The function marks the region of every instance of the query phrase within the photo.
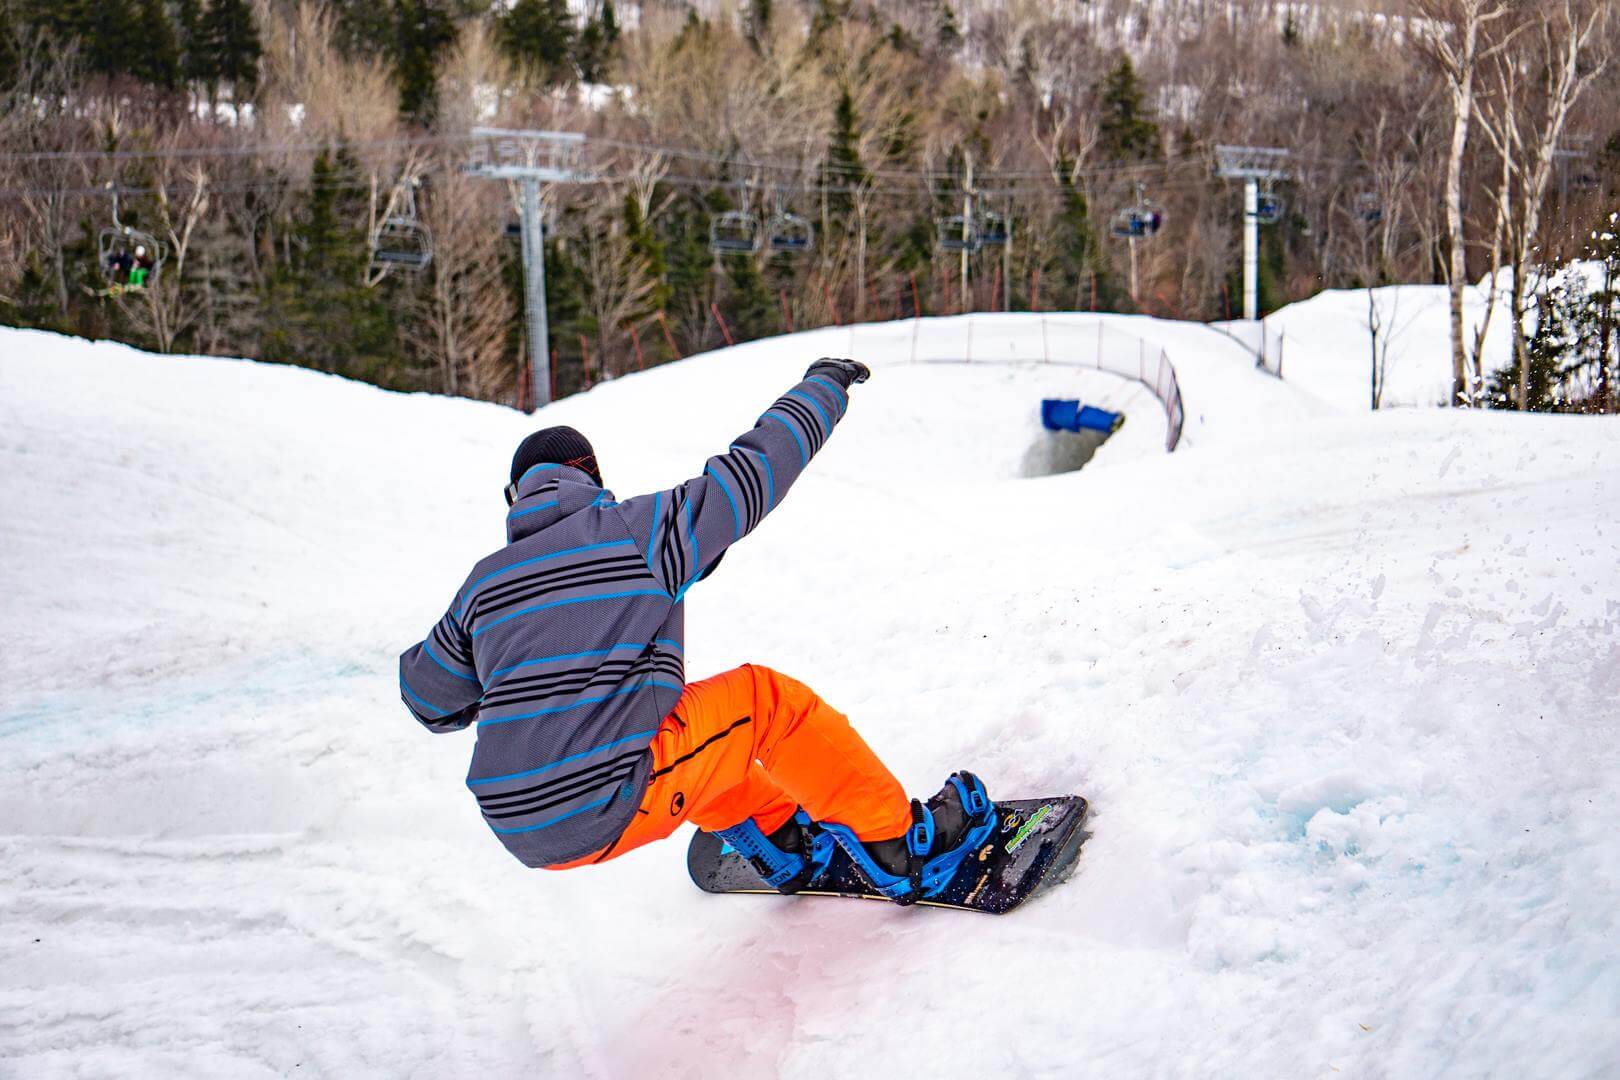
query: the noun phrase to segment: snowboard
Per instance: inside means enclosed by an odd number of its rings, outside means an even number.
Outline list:
[[[1079,796],[1060,796],[1043,799],[996,802],[998,824],[988,841],[964,860],[948,887],[937,896],[917,901],[917,905],[1001,914],[1006,914],[1065,880],[1074,868],[1088,834],[1083,828],[1090,809],[1086,799]],[[714,834],[699,830],[689,844],[687,863],[692,882],[708,893],[780,895],[764,884],[746,860]],[[885,900],[865,883],[841,848],[834,855],[826,876],[816,887],[799,891],[795,896],[829,896]]]

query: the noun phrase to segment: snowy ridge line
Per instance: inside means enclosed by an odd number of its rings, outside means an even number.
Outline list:
[[[1186,412],[1175,367],[1166,347],[1108,325],[1102,317],[1059,317],[1030,313],[1008,313],[1004,315],[968,315],[938,318],[918,318],[850,327],[850,354],[859,355],[863,349],[896,345],[895,329],[901,329],[909,341],[910,363],[1033,363],[1101,371],[1135,382],[1150,390],[1165,409],[1167,427],[1165,450],[1173,453],[1180,443]],[[975,337],[979,339],[981,352],[975,354]],[[986,338],[995,343],[984,353]]]

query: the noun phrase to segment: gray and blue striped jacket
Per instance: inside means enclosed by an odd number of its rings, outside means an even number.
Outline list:
[[[672,489],[617,502],[578,468],[539,464],[522,476],[507,521],[508,545],[478,562],[427,639],[402,653],[400,668],[402,698],[415,718],[433,732],[457,731],[476,721],[477,737],[467,781],[486,821],[515,856],[531,867],[578,859],[613,843],[633,816],[652,772],[649,743],[683,689],[683,596],[724,553],[773,509],[827,438],[847,407],[847,394],[833,379],[809,377],[778,399],[726,453],[710,458],[701,475]]]

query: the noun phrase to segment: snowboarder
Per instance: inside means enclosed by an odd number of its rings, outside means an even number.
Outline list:
[[[923,883],[944,881],[996,825],[995,810],[979,780],[963,771],[925,803],[912,800],[842,715],[800,682],[751,663],[698,682],[684,682],[684,597],[782,498],[843,416],[850,387],[869,378],[867,366],[851,360],[822,359],[697,477],[673,488],[619,502],[605,488],[592,445],[572,427],[550,427],[525,438],[514,455],[508,488],[507,546],[477,563],[430,635],[401,655],[401,697],[417,721],[437,733],[478,725],[468,780],[485,820],[513,855],[530,867],[561,869],[602,862],[669,835],[685,820],[725,838],[774,888],[791,893],[815,882],[840,846],[876,891],[903,904],[919,898]]]

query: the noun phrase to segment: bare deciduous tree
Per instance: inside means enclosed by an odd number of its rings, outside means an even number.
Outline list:
[[[1487,43],[1485,32],[1508,13],[1507,0],[1416,0],[1415,36],[1439,69],[1451,103],[1452,121],[1447,157],[1444,200],[1448,247],[1446,267],[1450,296],[1450,321],[1453,373],[1453,403],[1476,405],[1482,382],[1476,360],[1471,371],[1464,339],[1464,291],[1467,275],[1467,239],[1463,200],[1464,162],[1474,113],[1476,81],[1482,63],[1506,45]]]
[[[1483,104],[1482,125],[1504,165],[1511,184],[1507,228],[1509,261],[1512,272],[1509,306],[1518,379],[1518,407],[1528,409],[1529,351],[1525,328],[1536,247],[1540,240],[1541,222],[1558,151],[1574,104],[1606,67],[1610,58],[1606,33],[1613,14],[1612,0],[1556,0],[1552,3],[1528,5],[1512,44],[1493,55],[1493,92]]]

